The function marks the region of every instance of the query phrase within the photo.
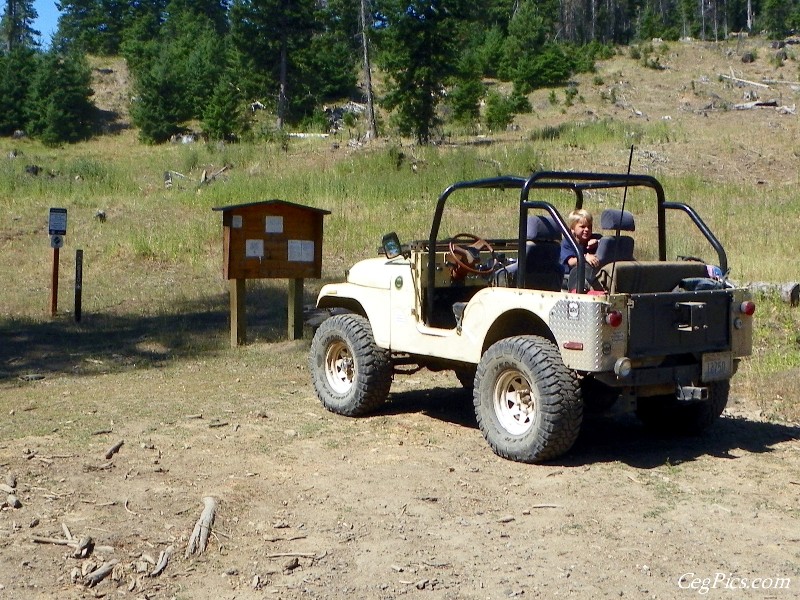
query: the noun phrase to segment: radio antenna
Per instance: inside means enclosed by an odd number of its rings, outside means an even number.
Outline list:
[[[617,225],[615,235],[615,245],[614,243],[615,252],[613,258],[609,290],[612,289],[615,275],[615,271],[619,246],[619,241],[621,233],[622,219],[625,209],[629,183],[629,178],[631,171],[632,159],[634,151],[634,145],[631,145],[630,150],[625,183],[624,188],[621,212],[617,221]]]

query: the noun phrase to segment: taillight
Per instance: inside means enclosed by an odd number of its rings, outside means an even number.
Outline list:
[[[623,317],[621,312],[617,310],[611,310],[607,312],[605,320],[607,324],[614,328],[619,327],[622,323]]]
[[[740,304],[739,309],[740,312],[745,315],[750,316],[754,314],[756,307],[754,302],[750,301],[745,301]]]

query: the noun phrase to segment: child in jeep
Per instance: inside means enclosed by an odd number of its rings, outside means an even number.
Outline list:
[[[579,246],[583,251],[587,265],[595,268],[599,266],[599,260],[595,254],[598,246],[598,241],[593,235],[593,218],[591,213],[584,209],[576,209],[569,213],[567,220],[567,224]],[[568,239],[563,239],[561,247],[560,261],[566,274],[577,265],[578,260],[574,250]]]

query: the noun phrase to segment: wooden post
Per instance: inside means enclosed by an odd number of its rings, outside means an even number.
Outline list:
[[[83,249],[77,249],[76,252],[75,278],[74,291],[74,319],[76,323],[81,321],[82,303],[82,283],[83,261]]]
[[[235,348],[246,343],[246,283],[246,279],[232,279],[229,284],[230,288],[231,342],[231,347]]]
[[[300,278],[294,278],[289,280],[288,297],[288,339],[293,340],[303,339],[303,295],[304,279]]]
[[[53,261],[51,273],[50,307],[50,316],[53,317],[57,315],[58,291],[59,265],[59,248],[53,248]]]

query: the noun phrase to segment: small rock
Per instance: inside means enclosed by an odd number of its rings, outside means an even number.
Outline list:
[[[7,505],[14,509],[18,509],[22,507],[22,504],[18,498],[15,494],[8,494],[6,501]]]
[[[283,566],[284,573],[288,574],[300,567],[300,563],[298,557],[294,557],[285,562]]]

